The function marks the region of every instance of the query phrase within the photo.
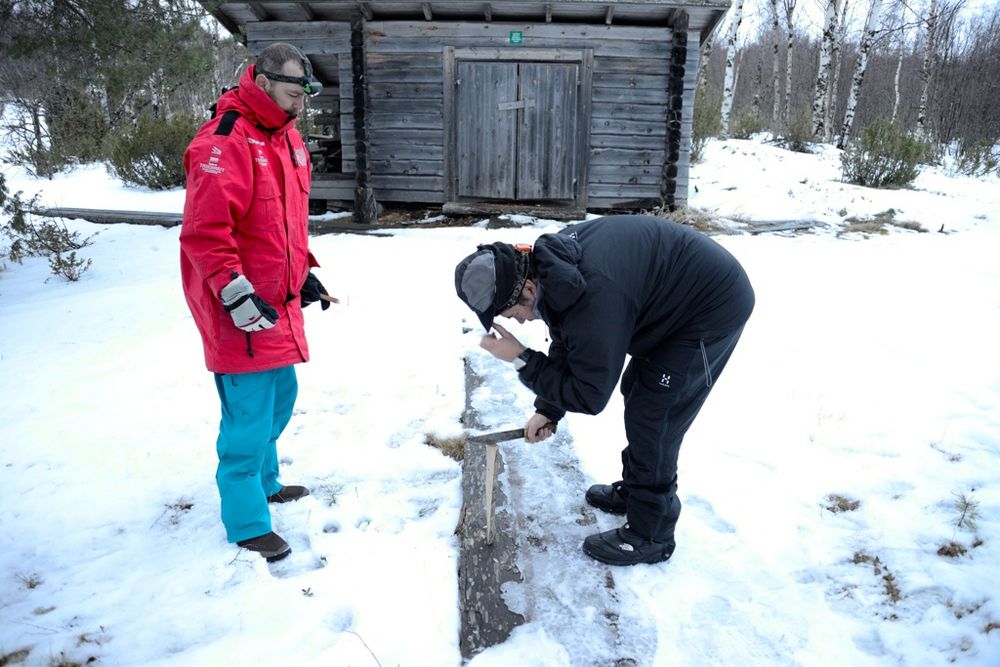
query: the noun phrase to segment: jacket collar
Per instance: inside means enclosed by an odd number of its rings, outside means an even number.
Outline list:
[[[221,115],[230,110],[236,110],[255,126],[271,134],[287,131],[296,122],[296,117],[291,116],[277,105],[266,92],[255,84],[253,73],[255,67],[251,66],[245,71],[240,80],[238,87],[225,93],[220,97],[217,107],[217,115]]]

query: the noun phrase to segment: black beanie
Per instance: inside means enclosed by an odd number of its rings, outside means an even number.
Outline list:
[[[477,251],[464,258],[456,267],[455,277],[457,294],[477,316],[488,332],[496,315],[515,305],[528,275],[529,253],[517,250],[512,244],[497,242],[492,244],[478,246]]]

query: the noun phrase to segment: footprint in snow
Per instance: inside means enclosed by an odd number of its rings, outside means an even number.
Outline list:
[[[308,535],[303,532],[297,532],[287,536],[287,540],[292,549],[291,554],[279,561],[267,564],[272,576],[280,578],[291,578],[313,570],[321,569],[326,566],[327,561],[325,556],[313,551]]]
[[[355,617],[353,611],[348,608],[342,608],[333,612],[329,620],[329,626],[331,630],[338,633],[347,631],[351,629],[355,622]]]
[[[773,631],[731,604],[730,600],[721,596],[711,596],[696,603],[692,609],[690,622],[684,623],[679,632],[680,643],[688,648],[691,655],[698,655],[703,664],[726,665],[796,665],[795,654],[802,642],[801,638],[789,637],[785,624],[777,624]]]
[[[711,503],[706,499],[696,496],[690,497],[683,497],[681,502],[690,510],[695,510],[701,520],[707,525],[714,530],[721,533],[736,533],[736,528],[716,513]]]

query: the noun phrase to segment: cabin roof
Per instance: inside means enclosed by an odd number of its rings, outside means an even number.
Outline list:
[[[688,29],[699,31],[704,42],[731,5],[730,0],[628,0],[619,2],[604,0],[557,0],[552,2],[441,0],[428,2],[335,0],[265,1],[201,0],[208,11],[234,35],[241,38],[245,25],[260,22],[346,21],[359,14],[368,21],[460,21],[564,23],[657,27],[674,27],[682,15],[687,14]]]

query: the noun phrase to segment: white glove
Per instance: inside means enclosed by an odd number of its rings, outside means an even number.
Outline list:
[[[243,331],[252,332],[271,328],[280,317],[276,309],[255,294],[252,284],[243,276],[233,272],[233,280],[220,291],[220,298],[226,310],[231,316],[236,326]]]

